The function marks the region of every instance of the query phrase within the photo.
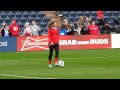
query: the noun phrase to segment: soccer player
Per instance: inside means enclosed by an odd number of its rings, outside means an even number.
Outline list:
[[[51,21],[48,25],[48,33],[49,45],[48,43],[49,47],[49,55],[48,59],[50,59],[48,61],[49,67],[53,67],[52,64],[52,56],[54,48],[55,50],[55,66],[58,66],[58,62],[59,50],[59,34],[57,25],[56,21]]]

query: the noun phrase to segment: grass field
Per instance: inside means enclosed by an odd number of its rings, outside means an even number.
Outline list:
[[[64,60],[65,64],[65,66],[63,67],[55,67],[49,68],[48,65],[47,56],[48,58],[48,51],[36,52],[17,52],[7,53],[9,52],[0,53],[0,79],[120,79],[120,49],[110,49],[108,50],[88,50],[70,51],[60,51],[60,59]]]

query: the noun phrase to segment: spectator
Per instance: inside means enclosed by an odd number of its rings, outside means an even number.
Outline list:
[[[82,36],[83,35],[88,35],[89,34],[88,27],[84,26],[83,26],[80,32]]]
[[[25,28],[23,34],[25,36],[32,36],[32,32],[29,25],[29,22],[26,22],[24,26]]]
[[[93,20],[92,23],[88,26],[88,30],[90,35],[98,35],[99,33],[99,28],[96,24],[95,26],[95,22]]]
[[[101,34],[110,34],[110,26],[106,21],[102,27]]]
[[[67,21],[69,20],[64,20],[63,25],[62,23],[61,29],[66,29],[67,33],[67,35],[74,35],[74,26]]]
[[[120,20],[116,20],[114,21],[115,25],[114,27],[116,32],[116,33],[120,33]]]
[[[31,24],[30,27],[32,31],[32,35],[35,36],[41,36],[40,30],[41,31],[39,26],[35,24],[37,23],[33,20],[32,22],[32,26]]]
[[[2,37],[7,37],[11,36],[10,32],[9,27],[6,23],[3,23],[3,26],[1,30]]]
[[[97,11],[98,18],[99,24],[98,23],[99,26],[103,25],[104,19],[103,21],[104,15],[103,11]]]
[[[77,22],[77,26],[80,28],[82,28],[85,22],[84,17],[82,16],[80,16],[79,20]]]
[[[11,35],[12,36],[19,36],[20,32],[20,29],[18,25],[17,24],[16,20],[12,20],[12,23],[9,28]]]

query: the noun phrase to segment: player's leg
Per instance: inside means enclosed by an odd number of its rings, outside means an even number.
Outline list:
[[[59,51],[59,44],[55,44],[55,65],[58,65]]]
[[[53,49],[53,45],[52,45],[50,46],[49,47],[49,55],[48,59],[50,59],[48,61],[49,67],[52,67],[52,61]]]

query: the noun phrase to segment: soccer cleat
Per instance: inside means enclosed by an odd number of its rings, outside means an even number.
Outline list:
[[[54,67],[50,64],[47,66],[52,67]]]
[[[59,66],[58,62],[53,65],[58,66]]]

